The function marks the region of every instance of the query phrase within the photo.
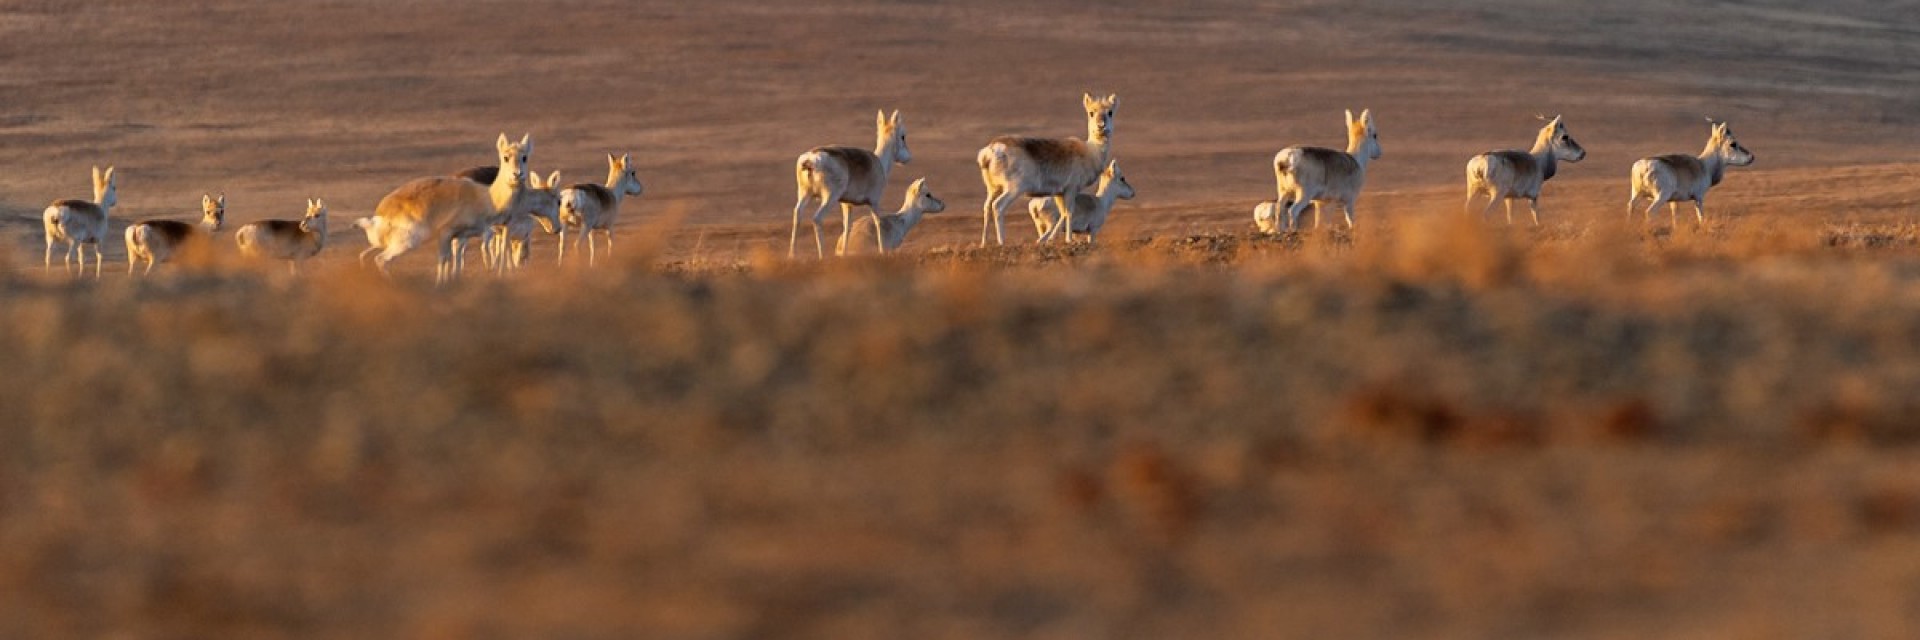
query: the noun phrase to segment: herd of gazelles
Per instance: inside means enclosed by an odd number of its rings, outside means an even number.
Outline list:
[[[574,229],[587,244],[590,265],[597,259],[592,234],[600,233],[611,256],[612,228],[623,199],[644,192],[628,156],[608,156],[609,176],[605,184],[582,183],[560,188],[558,171],[544,179],[527,171],[531,138],[512,142],[503,133],[496,143],[499,165],[409,181],[380,200],[373,215],[355,221],[370,242],[360,260],[371,254],[383,274],[392,260],[429,241],[439,250],[437,280],[458,276],[469,240],[480,239],[487,263],[500,271],[525,265],[534,224],[559,237],[559,261],[564,262],[567,230]],[[1081,233],[1093,243],[1116,200],[1135,194],[1110,153],[1116,97],[1083,96],[1088,138],[994,137],[975,157],[986,187],[981,244],[1004,244],[1003,217],[1013,200],[1025,196],[1041,243]],[[810,220],[819,257],[826,254],[820,226],[832,205],[840,204],[843,222],[835,254],[895,251],[923,216],[946,208],[921,178],[910,184],[902,210],[882,215],[878,209],[893,165],[910,162],[906,129],[898,113],[878,115],[875,150],[842,146],[817,147],[800,155],[795,166],[798,200],[794,209],[788,256],[793,257],[803,214]],[[1347,111],[1347,149],[1289,146],[1273,158],[1279,198],[1256,205],[1253,221],[1262,232],[1296,231],[1301,213],[1312,204],[1317,229],[1322,205],[1342,205],[1349,229],[1370,161],[1382,155],[1373,114],[1364,109],[1358,117]],[[1480,195],[1488,198],[1482,218],[1503,202],[1511,225],[1513,200],[1526,199],[1535,225],[1539,224],[1538,199],[1544,182],[1554,177],[1558,161],[1577,162],[1586,155],[1558,116],[1547,120],[1529,151],[1501,150],[1476,155],[1467,163],[1467,211]],[[1696,155],[1674,154],[1642,158],[1632,166],[1629,218],[1643,197],[1652,200],[1643,212],[1649,221],[1662,203],[1677,223],[1677,202],[1691,201],[1702,224],[1706,192],[1721,181],[1727,166],[1749,166],[1755,157],[1735,140],[1726,123],[1709,120],[1712,130],[1704,152]],[[97,278],[109,212],[116,202],[114,170],[94,168],[94,200],[58,200],[44,211],[48,270],[55,242],[67,244],[66,263],[70,269],[77,249],[83,274],[86,245],[93,245]],[[301,220],[266,220],[243,225],[234,236],[242,255],[289,261],[292,271],[327,245],[327,206],[315,197]],[[204,195],[201,224],[162,220],[134,223],[125,232],[130,274],[142,260],[148,272],[187,242],[221,229],[226,197]],[[872,224],[852,222],[855,205],[868,206]]]

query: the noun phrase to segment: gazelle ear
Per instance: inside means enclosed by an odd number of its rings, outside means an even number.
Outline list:
[[[896,108],[891,114],[889,118],[889,122],[895,126],[899,125],[900,121],[900,113]]]
[[[923,177],[915,180],[909,187],[909,190],[915,192],[920,192],[924,191],[927,179]]]
[[[211,194],[203,194],[203,202],[202,200],[203,207],[211,205],[215,202]]]
[[[1096,105],[1096,100],[1088,93],[1083,93],[1083,106],[1088,109],[1093,109]]]
[[[629,167],[631,165],[630,154],[623,153],[620,158],[620,166],[623,168]]]
[[[1117,160],[1110,160],[1103,170],[1105,174],[1111,175],[1117,171]]]
[[[547,187],[549,188],[556,187],[560,181],[561,177],[561,172],[557,170],[552,171],[547,179]]]
[[[888,121],[884,111],[876,110],[876,126],[882,128],[886,127],[888,125]]]
[[[506,135],[503,131],[499,136],[496,142],[496,148],[500,151],[505,151],[510,146],[510,142]]]
[[[226,206],[225,205],[225,195],[223,191],[216,199],[217,204],[222,207]]]
[[[1370,109],[1363,109],[1361,115],[1361,119],[1370,129],[1373,124],[1373,118],[1371,115]]]
[[[1345,110],[1345,116],[1346,124],[1350,127],[1354,124],[1355,120],[1354,113],[1350,110]]]
[[[110,184],[113,180],[115,169],[114,167],[110,165],[105,170],[103,174],[103,181]]]
[[[523,133],[523,136],[519,143],[520,146],[523,153],[530,153],[533,147],[533,144],[531,140],[530,133]]]
[[[619,163],[618,159],[613,154],[609,153],[607,155],[607,160],[610,167],[618,168]]]
[[[1117,94],[1109,94],[1106,99],[1108,106],[1113,107],[1117,106]]]

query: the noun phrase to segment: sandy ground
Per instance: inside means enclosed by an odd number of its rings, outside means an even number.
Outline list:
[[[722,2],[340,2],[270,6],[255,2],[6,3],[0,22],[0,85],[9,97],[0,140],[13,159],[0,193],[9,246],[39,251],[37,211],[54,198],[86,196],[88,166],[114,163],[122,174],[120,220],[191,216],[202,191],[228,192],[233,221],[297,216],[305,196],[322,195],[332,204],[336,232],[407,179],[487,163],[496,133],[533,133],[535,170],[561,169],[570,181],[601,179],[605,152],[634,153],[649,191],[622,219],[627,234],[652,219],[677,221],[668,252],[734,255],[783,245],[792,206],[791,158],[819,143],[869,144],[873,110],[905,113],[916,161],[896,173],[889,201],[921,175],[953,205],[912,244],[928,246],[977,238],[982,189],[970,159],[994,134],[1083,135],[1077,97],[1087,91],[1119,94],[1115,151],[1141,195],[1116,214],[1139,227],[1243,225],[1250,205],[1273,193],[1269,156],[1287,144],[1341,145],[1341,109],[1371,107],[1380,121],[1385,155],[1371,173],[1363,214],[1402,215],[1453,203],[1464,159],[1477,151],[1529,144],[1536,114],[1563,114],[1591,155],[1554,186],[1596,202],[1621,199],[1626,168],[1637,156],[1698,150],[1705,136],[1704,114],[1729,120],[1760,163],[1734,176],[1723,192],[1735,199],[1762,173],[1788,180],[1840,166],[1909,162],[1920,119],[1920,41],[1914,3],[1736,3],[1632,1],[1573,7],[1517,2],[1204,2],[1176,8],[1145,2]],[[1856,182],[1811,180],[1815,198],[1845,199]],[[336,259],[362,246],[358,233],[340,233]]]

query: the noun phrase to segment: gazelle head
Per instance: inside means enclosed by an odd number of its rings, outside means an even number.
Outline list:
[[[1134,189],[1127,180],[1115,161],[1110,161],[1100,176],[1096,193],[1104,196],[1110,194],[1114,197],[1121,199],[1132,199],[1135,195]]]
[[[555,192],[559,187],[561,172],[556,170],[544,179],[536,173],[530,176],[530,188],[541,193],[529,212],[545,233],[556,234],[560,227],[558,197]]]
[[[1346,111],[1346,121],[1349,134],[1349,149],[1357,149],[1356,155],[1363,154],[1368,160],[1381,158],[1381,151],[1377,128],[1369,109],[1363,109],[1357,119],[1350,110]]]
[[[523,138],[517,143],[511,142],[503,132],[497,140],[496,145],[501,175],[511,175],[516,184],[525,184],[528,172],[527,165],[533,145],[530,139],[530,134],[523,134]]]
[[[1109,137],[1113,131],[1113,120],[1115,109],[1117,105],[1117,95],[1111,94],[1103,98],[1096,98],[1089,94],[1083,94],[1083,105],[1087,113],[1089,137],[1103,139]]]
[[[225,197],[223,193],[216,197],[210,194],[203,194],[202,208],[203,214],[201,225],[209,233],[218,231],[224,226],[225,204]]]
[[[300,229],[305,232],[314,233],[325,231],[327,224],[327,208],[322,199],[310,197],[307,201],[307,208],[304,216],[300,223]]]
[[[92,179],[95,198],[95,202],[103,207],[110,208],[117,204],[117,191],[114,179],[114,169],[111,165],[104,170],[96,166],[92,170]]]
[[[908,164],[912,157],[907,142],[907,130],[901,119],[899,111],[895,109],[890,116],[883,111],[876,111],[876,154],[882,162],[886,162],[890,151],[892,161],[901,164]]]
[[[916,209],[923,213],[939,213],[945,210],[945,203],[934,195],[928,187],[926,178],[920,178],[911,183],[907,192],[906,200],[910,209]]]
[[[1539,140],[1546,143],[1552,150],[1555,158],[1562,161],[1577,162],[1585,158],[1586,152],[1569,134],[1560,115],[1556,115],[1543,126],[1539,135]],[[1542,115],[1540,119],[1547,120]]]
[[[1753,164],[1756,157],[1736,140],[1727,123],[1714,121],[1710,117],[1706,119],[1712,126],[1712,133],[1707,147],[1710,151],[1716,153],[1731,166],[1747,166]]]
[[[613,191],[629,196],[640,196],[645,189],[637,176],[637,170],[632,167],[629,155],[624,154],[616,158],[610,153],[607,157],[609,165],[609,175],[607,183]]]

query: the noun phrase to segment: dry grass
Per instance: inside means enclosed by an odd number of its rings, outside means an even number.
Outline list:
[[[1567,225],[1541,232],[1483,229],[1438,218],[1281,239],[1222,233],[1119,242],[1095,250],[965,249],[823,265],[756,258],[664,263],[636,254],[614,268],[470,282],[444,291],[329,264],[303,280],[222,264],[153,280],[66,284],[0,268],[0,378],[0,546],[0,636],[659,637],[1271,637],[1275,629],[1315,637],[1542,637],[1910,635],[1920,630],[1920,486],[1911,447],[1920,439],[1920,236],[1912,225],[1861,223],[1789,227],[1755,217],[1701,232]]]

